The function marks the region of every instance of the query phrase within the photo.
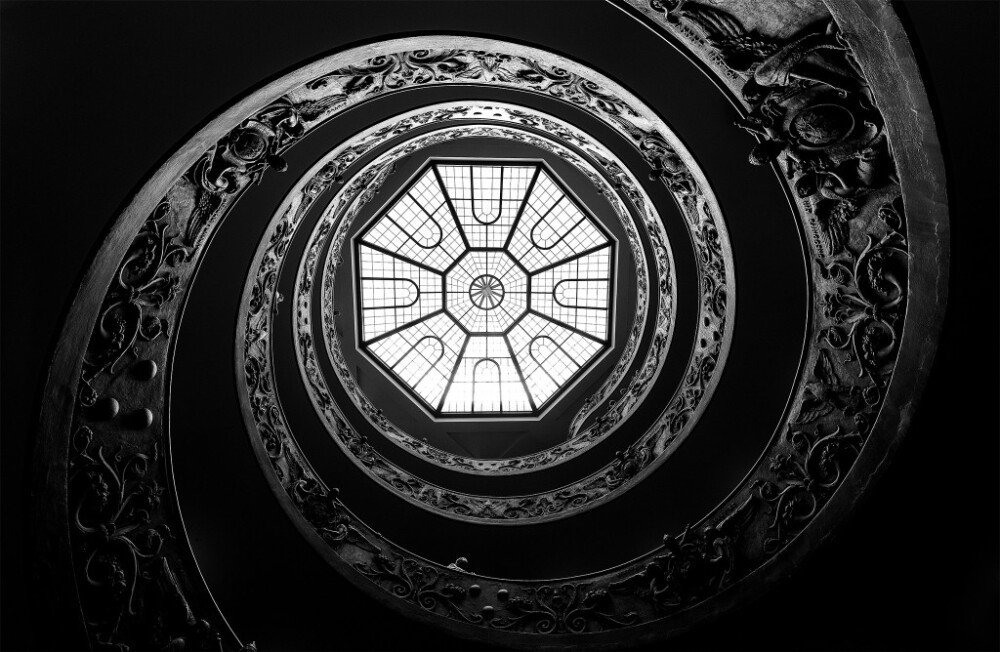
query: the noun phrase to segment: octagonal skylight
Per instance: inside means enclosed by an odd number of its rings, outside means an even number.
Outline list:
[[[539,413],[586,371],[611,344],[615,240],[545,165],[539,162],[463,161],[430,161],[354,240],[359,347],[433,415],[531,416]]]

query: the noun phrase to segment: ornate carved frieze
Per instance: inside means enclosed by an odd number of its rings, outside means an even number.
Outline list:
[[[717,519],[711,517],[702,525],[664,538],[663,553],[596,582],[517,587],[515,582],[496,590],[504,602],[500,616],[494,603],[480,607],[478,613],[456,606],[483,592],[480,584],[470,593],[464,583],[448,582],[448,601],[432,600],[420,605],[483,627],[504,627],[511,623],[535,623],[530,614],[546,614],[537,633],[590,632],[647,622],[698,602],[733,583],[763,561],[780,551],[815,515],[836,488],[857,455],[880,401],[880,392],[871,389],[887,381],[894,353],[890,343],[878,347],[879,380],[846,388],[836,381],[849,363],[861,358],[848,356],[831,363],[831,351],[865,330],[851,312],[826,311],[813,328],[820,339],[835,346],[814,350],[816,375],[801,385],[787,434],[777,442],[770,463],[734,497],[742,506]],[[874,306],[873,299],[893,310],[902,308],[904,297],[898,271],[872,269],[866,284],[880,293],[876,298],[856,282],[860,261],[871,258],[897,266],[905,260],[903,241],[886,226],[902,223],[898,203],[872,208],[871,199],[892,197],[893,191],[882,184],[869,195],[864,218],[856,220],[841,241],[848,243],[864,238],[870,245],[857,254],[838,250],[845,258],[837,261],[814,240],[815,277],[839,284],[828,293],[828,302],[842,297],[849,305]],[[683,194],[690,186],[655,141],[632,130],[630,134],[650,160],[653,177],[661,179],[674,191]],[[603,479],[610,486],[629,481],[647,462],[650,450],[633,446],[618,455],[611,473]],[[418,567],[421,561],[402,556],[385,558],[374,575],[384,587],[413,586],[406,569]],[[572,630],[565,625],[564,613],[545,608],[538,595],[559,596],[559,605],[588,605]],[[725,306],[724,288],[716,301],[712,292],[706,293],[708,306]],[[709,356],[694,367],[710,374],[715,362]],[[820,183],[815,192],[797,191],[803,199],[815,195],[830,200],[819,188],[830,188]],[[808,113],[795,127],[800,135],[808,131],[806,124],[814,122]],[[699,373],[693,373],[689,395],[697,396]],[[840,336],[843,326],[826,325],[830,321],[846,325],[852,337]],[[872,360],[876,347],[858,345]],[[856,186],[849,195],[866,196],[865,187]],[[876,256],[872,248],[889,246],[887,253]],[[804,140],[822,141],[824,137],[809,133]],[[818,422],[807,431],[795,424]],[[824,429],[848,418],[850,424]],[[823,99],[823,93],[813,92],[809,97]],[[431,583],[431,591],[440,590],[441,584]],[[806,167],[793,168],[806,176]],[[876,243],[871,233],[882,233]]]
[[[616,458],[603,470],[574,485],[531,496],[475,496],[434,486],[389,462],[361,435],[349,426],[326,387],[312,343],[310,296],[325,238],[332,237],[331,264],[326,266],[324,286],[329,289],[340,261],[338,252],[352,221],[351,217],[385,180],[396,156],[410,155],[419,148],[460,137],[488,136],[515,139],[550,150],[582,169],[597,183],[605,182],[572,153],[546,139],[506,127],[452,127],[405,142],[371,163],[346,184],[315,228],[298,275],[295,312],[295,337],[297,349],[311,399],[339,443],[362,467],[392,489],[420,505],[455,517],[507,522],[561,515],[592,504],[618,489],[669,447],[661,438],[667,426],[655,426],[645,440],[659,442],[659,451],[647,442],[641,461],[633,454],[628,466]],[[264,249],[254,285],[245,348],[255,376],[270,368],[269,337],[273,293],[263,286],[279,269],[283,254],[306,205],[295,192],[280,212],[283,220]],[[648,361],[632,383],[630,400],[613,403],[613,410],[577,441],[548,454],[553,460],[581,450],[607,433],[649,390],[637,381],[653,382],[669,337],[671,265],[656,216],[645,217],[644,226],[655,238],[661,289],[655,339]],[[707,366],[701,356],[696,356],[685,382],[699,384],[699,391],[686,391],[662,416],[659,423],[668,424],[674,439],[694,412],[714,368]],[[356,387],[340,351],[340,343],[332,320],[323,327],[337,373],[346,388]],[[276,406],[274,416],[268,416],[267,433],[274,427],[287,428],[269,383],[254,382],[253,402]],[[354,401],[373,424],[393,435],[392,427],[359,391]],[[565,126],[554,123],[544,126],[558,131],[562,139],[587,145],[586,138]],[[511,110],[518,121],[542,127],[543,118],[525,109]],[[721,317],[714,310],[706,313],[704,338],[716,333],[714,323]],[[647,212],[651,206],[648,199],[629,181],[632,198]],[[436,454],[453,465],[462,463],[478,470],[484,466],[480,460],[457,461],[439,450]],[[430,115],[461,118],[463,112],[447,107],[427,110]],[[336,301],[330,289],[323,290],[326,316],[335,314]],[[641,309],[629,339],[635,343],[641,332],[645,312]],[[600,157],[619,176],[623,175],[620,166],[604,155]],[[620,218],[627,231],[632,233],[627,211],[619,207]],[[493,116],[507,112],[507,107],[491,106]],[[634,235],[630,237],[634,251],[641,255],[641,249]],[[421,124],[430,124],[423,113],[417,115]],[[313,188],[313,181],[305,181],[302,188]],[[465,114],[480,110],[472,106],[464,110]],[[398,433],[404,443],[416,442]],[[628,368],[629,359],[616,368]],[[335,152],[329,158],[339,159],[342,154]],[[316,169],[324,169],[329,164],[321,162]],[[705,273],[710,277],[719,270],[712,269]],[[502,460],[490,464],[504,465]]]
[[[723,503],[681,533],[668,533],[660,546],[621,566],[581,577],[525,580],[484,577],[464,568],[419,558],[371,529],[351,511],[343,496],[319,478],[283,424],[267,355],[248,355],[239,369],[248,391],[239,398],[254,422],[254,449],[287,510],[331,564],[392,606],[471,636],[516,645],[606,643],[604,631],[661,629],[680,611],[696,612],[782,554],[836,496],[868,444],[893,385],[911,289],[907,276],[913,258],[893,152],[885,120],[854,58],[851,35],[826,18],[792,34],[747,28],[725,5],[656,0],[635,6],[711,64],[746,105],[738,123],[759,138],[750,163],[777,164],[798,204],[810,262],[812,298],[809,344],[783,422],[758,464]],[[183,298],[220,218],[265,174],[284,169],[283,151],[341,111],[382,94],[434,85],[475,83],[545,94],[605,119],[644,156],[650,174],[676,197],[691,228],[701,268],[700,309],[707,320],[683,382],[654,429],[616,456],[605,470],[564,497],[605,496],[641,478],[697,417],[726,358],[734,296],[730,254],[716,205],[699,191],[708,184],[691,160],[639,101],[615,84],[596,84],[583,66],[537,50],[483,39],[424,37],[348,50],[314,65],[315,79],[286,87],[190,159],[163,195],[144,205],[145,224],[105,248],[120,261],[87,315],[93,325],[88,347],[53,375],[78,387],[65,437],[69,472],[60,478],[69,509],[70,544],[83,615],[92,646],[123,649],[240,648],[201,582],[184,536],[169,468],[166,393]],[[249,351],[266,351],[277,266],[256,275],[247,295],[248,315],[241,334]],[[591,402],[573,424],[581,440],[598,436],[640,403],[658,368],[650,363],[633,379],[616,378],[606,388],[626,381],[630,390],[589,429],[582,427],[607,396]],[[350,171],[363,150],[347,151],[321,168],[287,212],[290,216]],[[371,195],[391,169],[391,163],[352,179],[358,201]],[[363,464],[378,459],[362,439],[347,442],[348,452]],[[594,160],[608,178],[626,179],[628,172],[610,158]],[[285,222],[269,235],[276,247],[287,241]],[[624,183],[617,191],[634,204],[644,200]],[[656,333],[653,350],[669,345],[669,334]],[[654,292],[674,291],[662,275]],[[334,422],[338,433],[350,430],[347,422]]]
[[[223,649],[223,637],[212,622],[193,610],[173,566],[184,553],[159,506],[165,487],[160,481],[162,460],[158,445],[154,445],[151,453],[143,452],[144,448],[122,443],[111,449],[102,444],[94,445],[94,431],[82,425],[74,435],[69,482],[73,501],[71,505],[84,604],[90,607],[86,616],[93,640],[98,646],[125,649],[133,647],[167,649]]]

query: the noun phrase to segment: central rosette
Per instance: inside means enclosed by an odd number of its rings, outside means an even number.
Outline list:
[[[501,334],[514,324],[527,309],[528,282],[526,273],[505,251],[471,251],[462,256],[446,275],[445,288],[447,296],[445,309],[471,334]]]
[[[491,309],[496,307],[502,302],[504,294],[503,284],[497,278],[490,275],[485,275],[474,280],[470,288],[470,296],[474,304],[478,307],[485,309]]]

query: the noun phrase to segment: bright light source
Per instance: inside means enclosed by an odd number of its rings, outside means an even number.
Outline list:
[[[541,164],[431,163],[363,233],[356,244],[361,344],[437,414],[533,414],[574,379],[609,344],[612,306],[613,240]]]

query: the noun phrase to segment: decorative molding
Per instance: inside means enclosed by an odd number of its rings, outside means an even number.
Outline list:
[[[891,336],[888,343],[876,349],[869,345],[869,359],[878,361],[878,382],[869,373],[851,394],[858,392],[869,398],[861,409],[831,409],[825,416],[812,418],[815,436],[796,429],[774,443],[768,465],[756,471],[729,500],[694,529],[664,538],[664,554],[650,553],[627,567],[579,580],[551,583],[502,581],[496,592],[506,599],[500,610],[493,603],[480,606],[477,611],[457,607],[453,601],[425,601],[420,607],[480,628],[501,628],[508,623],[533,624],[522,614],[548,612],[536,597],[543,586],[546,597],[558,589],[561,604],[577,604],[576,597],[584,593],[587,605],[603,604],[602,610],[587,610],[571,630],[558,615],[533,632],[551,634],[592,633],[654,621],[704,600],[733,584],[779,552],[816,515],[835,490],[859,452],[866,433],[857,430],[857,423],[871,423],[880,406],[879,396],[866,387],[887,382],[896,354]],[[874,203],[899,194],[891,185],[849,189],[862,205],[843,242],[863,240],[894,243],[892,253],[906,253],[887,225],[894,222],[886,207]],[[869,267],[868,284],[878,290],[881,304],[892,310],[902,310],[906,299],[891,267],[905,261],[905,257],[882,255],[873,258],[887,267]],[[378,573],[369,576],[386,590],[402,595],[395,587],[411,585],[406,569],[431,563],[408,555],[383,553]],[[813,277],[817,288],[830,287],[830,296],[843,297],[862,296],[857,277],[839,272],[823,277],[820,264],[831,260],[824,250],[813,249],[817,262]],[[650,450],[634,447],[618,455],[614,473],[606,482],[626,482],[648,462]],[[821,378],[799,381],[788,424],[811,418],[801,410],[805,399],[829,395]],[[467,601],[470,594],[483,591],[484,578],[449,577],[447,594]],[[814,334],[830,333],[831,323],[859,322],[854,316],[814,308]],[[661,162],[659,177],[681,191],[687,186],[671,172],[671,161],[650,155]],[[816,83],[793,82],[795,90],[807,91],[810,98],[822,97]],[[826,349],[813,347],[810,361],[814,366],[819,355],[832,359]],[[657,152],[656,141],[637,138],[647,152]],[[840,375],[853,358],[842,358],[833,363]],[[698,395],[698,374],[692,375],[689,395]],[[838,140],[819,148],[818,155],[827,155]],[[891,168],[887,150],[881,153],[879,163]],[[711,373],[713,361],[706,357],[703,368]],[[404,600],[417,601],[416,593],[407,592]],[[282,449],[300,455],[292,443]],[[443,590],[437,581],[424,589]],[[706,294],[707,305],[714,305],[712,292]],[[867,249],[856,260],[870,258]],[[890,320],[878,322],[891,329]]]
[[[83,601],[92,607],[87,614],[87,625],[96,644],[100,647],[223,650],[223,637],[211,621],[196,615],[171,564],[171,558],[178,553],[175,536],[159,509],[164,487],[156,480],[158,465],[162,464],[159,448],[155,443],[151,455],[123,442],[111,452],[102,443],[94,447],[94,431],[83,425],[74,436],[69,482],[73,497],[71,505],[80,568]]]
[[[153,210],[121,264],[106,297],[83,360],[77,395],[76,422],[69,459],[68,498],[71,517],[70,534],[80,575],[81,599],[86,626],[95,645],[124,649],[181,646],[222,650],[223,641],[233,641],[231,633],[219,629],[221,618],[214,605],[199,595],[198,605],[188,598],[188,581],[174,569],[186,557],[183,533],[174,519],[175,508],[165,512],[163,502],[169,490],[159,436],[161,432],[163,377],[159,370],[166,366],[167,344],[179,307],[175,301],[191,274],[187,268],[193,257],[195,230],[179,228],[179,213],[168,196]],[[182,179],[174,193],[183,194],[191,187]],[[205,214],[203,225],[215,218]]]
[[[508,523],[564,516],[578,510],[591,507],[627,487],[641,471],[649,471],[675,449],[694,425],[715,374],[726,314],[719,292],[723,266],[710,263],[722,259],[714,224],[692,232],[692,241],[705,243],[700,260],[706,264],[701,285],[708,289],[699,318],[698,340],[712,353],[695,353],[681,389],[653,425],[634,447],[609,462],[605,467],[580,481],[551,491],[525,496],[479,496],[449,490],[426,482],[390,462],[349,425],[327,389],[313,350],[310,300],[319,254],[327,237],[333,239],[323,280],[324,315],[336,314],[332,275],[340,264],[339,254],[354,216],[360,209],[356,194],[365,202],[379,189],[399,156],[410,156],[420,148],[460,137],[483,135],[520,140],[551,151],[585,171],[612,202],[618,201],[597,174],[570,152],[548,140],[499,126],[487,127],[457,127],[424,135],[398,145],[357,173],[359,179],[347,182],[314,228],[296,283],[294,334],[301,368],[314,406],[342,449],[367,473],[417,505],[461,519]],[[255,276],[244,354],[252,358],[255,372],[270,375],[269,336],[273,294],[264,285],[277,274],[289,242],[308,205],[297,189],[278,212],[280,218],[258,256],[261,261]],[[556,133],[562,142],[574,143],[599,161],[605,173],[610,173],[643,216],[642,225],[655,244],[662,293],[672,292],[670,254],[649,200],[609,152],[602,150],[577,130],[527,109],[490,106],[494,121],[507,112],[508,118]],[[617,402],[612,412],[572,443],[546,452],[554,462],[560,462],[606,436],[626,413],[640,403],[656,376],[669,340],[670,303],[661,300],[652,353],[632,382],[629,401]],[[342,356],[334,324],[326,322],[323,329],[337,374],[363,414],[386,435],[398,437],[406,446],[415,440],[398,436],[358,390]],[[481,107],[447,105],[405,118],[426,126],[443,117],[453,118],[484,111]],[[288,429],[270,382],[265,382],[251,400],[276,406],[267,427]],[[693,181],[678,192],[689,211],[696,213],[698,206]],[[641,332],[642,314],[637,316],[631,339],[635,342]],[[316,185],[309,175],[298,185],[312,193]],[[374,133],[398,133],[401,128],[378,125]],[[618,207],[619,218],[630,233],[627,210]],[[657,156],[665,156],[665,143],[658,142]],[[339,161],[344,157],[336,150],[326,158]],[[322,170],[332,164],[322,160],[313,170]],[[634,235],[630,237],[633,249],[642,252]],[[347,144],[345,152],[357,152],[360,147]],[[524,468],[522,460],[514,460],[515,468]],[[476,459],[477,471],[486,465]]]
[[[634,638],[678,629],[669,619],[684,610],[685,623],[728,603],[743,579],[760,572],[767,561],[789,560],[795,538],[804,536],[852,475],[852,468],[878,438],[877,456],[865,460],[865,469],[875,469],[906,424],[876,422],[898,380],[894,371],[902,347],[921,343],[901,337],[911,292],[930,296],[942,286],[942,271],[907,284],[911,256],[932,265],[909,239],[924,241],[931,230],[907,231],[890,141],[902,152],[912,145],[891,139],[865,80],[854,65],[854,40],[825,25],[788,37],[748,31],[719,4],[711,8],[691,2],[654,2],[642,9],[662,29],[688,41],[730,85],[746,79],[747,125],[763,138],[753,160],[783,165],[799,200],[813,263],[812,344],[785,425],[756,469],[729,498],[698,524],[627,565],[586,577],[529,582],[479,577],[462,569],[415,558],[369,529],[350,512],[336,492],[319,482],[293,441],[264,428],[255,452],[273,471],[272,481],[330,564],[392,605],[468,636],[513,645],[571,645],[611,643],[600,633],[627,627]],[[67,356],[61,346],[49,385],[77,384],[71,424],[52,419],[71,460],[70,475],[52,475],[70,508],[70,538],[83,615],[94,647],[241,647],[212,604],[184,541],[173,487],[163,459],[165,395],[180,304],[176,299],[190,283],[213,229],[235,199],[270,168],[282,169],[281,152],[316,126],[379,92],[437,84],[442,74],[510,88],[518,76],[540,92],[634,124],[636,135],[649,128],[612,98],[632,96],[615,86],[611,98],[587,86],[576,64],[512,67],[512,58],[486,53],[495,41],[430,37],[380,44],[335,55],[307,67],[312,83],[293,76],[268,86],[247,101],[198,135],[227,133],[213,144],[197,141],[174,157],[130,206],[102,253],[120,261],[114,272],[98,267],[83,288],[101,292],[96,301],[86,292],[71,313],[93,325],[89,348]],[[688,187],[669,155],[648,154],[660,178],[674,190]],[[642,452],[629,450],[620,456],[620,475],[628,478]],[[445,40],[479,55],[463,60],[435,47]],[[250,363],[242,371],[252,389],[268,380]],[[242,399],[265,425],[274,408]],[[712,287],[712,302],[728,305],[732,292]],[[531,48],[517,48],[544,62],[547,55]],[[941,253],[941,241],[935,238],[930,254]],[[190,147],[208,149],[197,159]]]
[[[343,356],[334,324],[326,321],[323,329],[327,349],[342,386],[371,424],[391,440],[430,461],[454,470],[477,473],[516,473],[536,470],[561,462],[586,450],[596,439],[594,429],[582,435],[571,431],[566,443],[543,452],[521,457],[497,460],[472,459],[450,454],[425,444],[396,429],[364,395],[357,386]],[[629,331],[624,351],[608,378],[578,414],[574,422],[579,423],[596,410],[622,381],[636,355],[646,325],[649,284],[643,247],[627,210],[600,174],[576,154],[548,139],[498,128],[493,135],[502,138],[513,138],[553,152],[579,169],[610,202],[626,232],[629,246],[635,259],[636,314]],[[654,209],[642,192],[632,192],[643,203],[636,205],[644,212],[643,227],[654,251],[657,274],[665,280],[657,284],[663,294],[658,295],[655,322],[657,349],[649,353],[642,368],[650,370],[643,378],[634,377],[627,392],[641,395],[650,388],[661,368],[673,328],[673,264],[666,238]],[[309,331],[311,278],[316,275],[319,251],[328,236],[332,240],[328,262],[323,272],[324,315],[333,316],[335,298],[332,290],[336,273],[342,261],[341,252],[352,219],[342,219],[343,204],[336,206],[341,213],[324,215],[310,240],[296,284],[296,301],[302,305],[296,308],[296,338]],[[595,147],[591,140],[566,125],[544,118],[537,112],[490,102],[491,121],[533,128],[590,152]],[[482,107],[461,102],[461,106],[450,104],[409,118],[423,125],[436,123],[446,115],[453,119],[473,117]],[[603,421],[605,434],[628,416],[630,406],[613,400],[597,418]],[[313,352],[302,350],[299,363],[309,369]],[[418,146],[414,144],[399,149],[400,155],[409,155]],[[328,222],[338,225],[327,236]],[[450,139],[461,135],[452,130]],[[626,187],[635,187],[630,180]],[[323,237],[315,236],[322,229]]]

